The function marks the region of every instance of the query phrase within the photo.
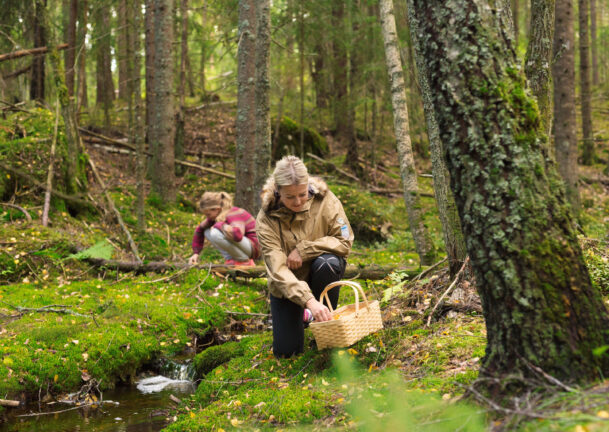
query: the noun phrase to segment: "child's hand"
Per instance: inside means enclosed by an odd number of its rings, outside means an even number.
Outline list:
[[[223,225],[222,228],[225,234],[228,238],[232,240],[234,238],[233,227],[229,224],[227,223]]]
[[[302,267],[302,259],[297,249],[295,249],[288,255],[287,260],[287,265],[289,269],[294,270],[299,268]]]
[[[194,253],[191,257],[190,257],[188,261],[189,265],[195,265],[198,263],[199,259],[199,254]]]

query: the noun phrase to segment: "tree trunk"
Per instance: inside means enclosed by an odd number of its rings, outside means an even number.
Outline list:
[[[345,6],[342,1],[332,2],[332,25],[336,31],[332,32],[333,38],[333,60],[332,60],[334,96],[333,104],[335,131],[336,139],[344,143],[348,141],[351,135],[349,123],[348,71],[349,67],[346,44],[344,40],[345,36],[340,29],[345,28]]]
[[[30,99],[38,101],[45,101],[45,55],[38,55],[34,57],[32,65],[30,88]],[[33,27],[33,40],[34,48],[40,47],[44,47],[47,45],[46,34],[44,26],[41,22],[41,16],[44,16],[44,12],[46,8],[47,0],[34,0]]]
[[[173,24],[172,20],[173,0],[153,0],[154,28],[154,85],[153,89],[155,106],[152,124],[154,140],[150,141],[150,146],[152,151],[151,170],[151,183],[152,191],[165,203],[175,202],[176,193],[174,163],[175,158],[174,149],[174,125],[175,115],[173,106],[173,58],[172,54],[173,34]]]
[[[579,0],[579,40],[580,62],[580,78],[581,100],[581,109],[583,140],[583,146],[582,163],[585,165],[592,165],[595,158],[594,139],[593,134],[591,105],[590,82],[589,35],[588,32],[589,26],[588,22],[589,18],[589,0]]]
[[[596,0],[589,0],[590,4],[590,43],[591,49],[592,71],[592,85],[599,85],[598,57],[598,53],[597,51],[598,47],[597,34],[597,15]]]
[[[523,78],[507,31],[498,22],[496,10],[485,0],[409,0],[419,33],[419,48],[426,64],[425,72],[433,95],[434,110],[447,152],[453,190],[463,225],[468,251],[475,274],[486,320],[487,338],[486,353],[481,365],[481,376],[500,377],[523,377],[511,389],[527,385],[526,378],[534,375],[529,364],[540,367],[544,372],[564,382],[585,382],[609,371],[609,356],[594,356],[594,350],[609,343],[606,331],[609,320],[600,292],[592,286],[578,241],[563,187],[552,160],[547,155],[534,102],[526,95]],[[506,391],[504,382],[490,380],[488,386],[498,392]]]
[[[118,0],[117,9],[118,28],[116,33],[117,35],[117,45],[118,83],[118,96],[121,100],[128,101],[132,97],[129,93],[129,79],[132,74],[129,68],[131,61],[129,50],[129,46],[130,34],[132,30],[129,25],[129,17],[131,9],[128,7],[127,0]]]
[[[254,162],[255,175],[254,180],[254,191],[261,191],[269,173],[271,157],[271,139],[270,106],[269,58],[271,35],[270,8],[270,0],[256,0],[256,9],[257,34],[255,44],[255,76],[256,122]],[[261,206],[260,196],[256,192],[254,214],[257,214]]]
[[[69,97],[74,96],[75,68],[76,40],[76,29],[78,13],[78,4],[77,0],[70,0],[69,11],[69,17],[67,25],[67,41],[68,47],[65,52],[64,63],[65,61],[65,82]]]
[[[513,21],[514,39],[514,46],[517,50],[519,43],[519,35],[520,31],[519,24],[519,0],[512,0],[512,17]],[[535,0],[530,0],[533,1]]]
[[[136,147],[136,184],[137,196],[136,203],[137,225],[139,233],[144,232],[146,227],[145,214],[145,178],[146,166],[145,143],[145,121],[143,117],[143,103],[141,95],[141,50],[139,37],[132,37],[133,49],[133,67],[131,68],[133,88],[134,111],[135,111],[133,126],[133,140]],[[132,10],[130,15],[132,19],[131,27],[134,35],[139,35],[142,27],[141,5],[140,0],[132,0],[131,6]]]
[[[394,114],[394,127],[400,164],[400,169],[403,185],[405,203],[408,216],[410,230],[414,239],[416,249],[422,265],[429,265],[434,262],[436,255],[431,237],[423,222],[423,216],[420,203],[417,175],[409,132],[409,122],[402,65],[398,48],[397,35],[392,0],[380,0],[380,18],[384,43],[386,61],[391,88],[393,110]]]
[[[79,15],[78,38],[78,54],[77,63],[78,67],[77,104],[77,114],[82,107],[88,108],[88,101],[86,77],[86,41],[87,31],[88,9],[88,5],[87,0],[81,0],[80,4]]]
[[[180,8],[181,20],[181,44],[180,69],[178,93],[179,97],[179,106],[176,113],[175,150],[175,158],[179,160],[184,160],[185,140],[185,111],[186,75],[186,70],[188,51],[188,0],[181,0]],[[176,165],[175,170],[177,176],[182,176],[186,170],[182,166]]]
[[[549,138],[551,133],[553,115],[551,66],[552,62],[552,46],[554,35],[554,0],[531,0],[531,13],[530,38],[526,53],[525,70],[529,86],[537,101],[542,129]]]
[[[566,185],[567,198],[577,213],[579,207],[579,193],[577,187],[578,174],[577,155],[576,113],[575,108],[575,90],[573,8],[572,0],[556,0],[555,7],[555,29],[553,45],[553,55],[552,72],[554,88],[554,143],[555,153],[558,169]]]
[[[417,27],[418,21],[411,14],[412,10],[409,6],[408,11],[410,16],[408,25],[414,50],[414,55],[418,72],[417,76],[423,100],[423,105],[427,127],[427,133],[430,145],[434,191],[435,198],[443,233],[443,238],[451,277],[455,277],[462,265],[467,255],[465,243],[460,218],[453,194],[450,188],[450,175],[446,163],[446,153],[440,135],[433,104],[432,91],[427,80],[426,64],[417,42],[419,31]]]
[[[155,100],[154,90],[154,64],[155,60],[154,29],[154,0],[145,0],[145,83],[146,105],[145,117],[146,131],[146,140],[149,144],[157,139],[154,135],[153,121],[156,106],[158,106]],[[152,170],[152,164],[150,164],[148,169]],[[155,173],[151,172],[148,174],[152,175]]]
[[[94,38],[97,42],[96,50],[97,56],[97,67],[96,71],[97,83],[97,95],[96,104],[102,105],[104,113],[104,124],[105,128],[109,128],[110,124],[110,117],[109,112],[114,96],[114,85],[112,77],[111,62],[111,44],[110,23],[109,14],[102,8],[98,8],[96,12],[95,29],[96,37]]]
[[[256,96],[255,92],[256,70],[256,9],[254,0],[239,0],[239,28],[238,61],[238,91],[236,129],[236,172],[235,195],[235,205],[245,209],[254,214],[257,192],[254,188],[255,176],[254,154],[256,142],[256,127],[252,127],[256,122]]]
[[[87,186],[85,170],[85,158],[81,157],[83,148],[78,131],[74,102],[73,98],[69,97],[65,81],[65,72],[62,67],[58,50],[56,48],[52,48],[49,53],[50,61],[53,67],[53,73],[52,75],[56,90],[62,117],[64,122],[65,146],[63,150],[58,152],[63,158],[61,165],[63,172],[63,179],[65,186],[65,192],[69,195],[75,195],[86,190]],[[56,47],[52,29],[45,8],[39,12],[40,26],[44,29],[45,34],[49,34],[49,41],[51,46]],[[67,204],[69,210],[75,215],[83,209],[83,205],[68,201]]]

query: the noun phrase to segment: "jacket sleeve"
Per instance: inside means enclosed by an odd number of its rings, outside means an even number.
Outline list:
[[[323,199],[328,200],[323,207],[321,213],[316,217],[327,218],[326,222],[328,226],[327,235],[314,240],[302,240],[295,246],[303,261],[311,260],[325,253],[332,253],[340,256],[347,257],[351,249],[354,238],[354,235],[341,203],[337,197],[329,190],[327,196]]]
[[[205,239],[204,231],[209,228],[210,224],[209,220],[207,218],[199,225],[198,225],[193,236],[192,247],[193,253],[199,254],[203,248]]]
[[[314,297],[307,283],[298,279],[294,274],[287,266],[287,254],[282,250],[280,238],[278,233],[279,225],[275,230],[272,225],[273,221],[266,216],[258,217],[257,224],[257,233],[267,271],[267,276],[280,290],[287,299],[304,307],[307,301]]]

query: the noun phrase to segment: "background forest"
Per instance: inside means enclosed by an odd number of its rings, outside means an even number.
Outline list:
[[[349,430],[606,430],[609,413],[606,376],[608,368],[609,237],[609,4],[608,0],[503,1],[279,0],[3,0],[0,21],[0,429],[9,431],[142,430],[315,429],[337,427]],[[260,207],[259,192],[275,161],[287,154],[302,156],[311,174],[323,177],[343,204],[356,238],[345,277],[360,280],[369,299],[380,301],[385,328],[344,349],[318,351],[307,330],[306,353],[292,360],[272,357],[268,296],[263,265],[248,269],[231,269],[213,247],[203,249],[200,266],[187,266],[193,231],[202,218],[196,205],[204,191],[229,191],[238,205],[256,214]],[[133,387],[152,374],[194,383],[196,387],[169,387],[154,399]],[[340,304],[353,303],[353,294],[343,291]]]

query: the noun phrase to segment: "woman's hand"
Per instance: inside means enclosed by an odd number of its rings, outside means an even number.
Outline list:
[[[323,305],[322,303],[318,301],[314,298],[311,298],[305,305],[312,313],[314,317],[316,322],[320,322],[332,320],[332,316],[327,306]]]
[[[287,265],[289,269],[294,270],[299,268],[302,267],[302,259],[297,249],[295,249],[288,255],[287,260]]]
[[[198,263],[199,259],[199,254],[195,253],[189,258],[188,263],[190,265],[195,265]]]

